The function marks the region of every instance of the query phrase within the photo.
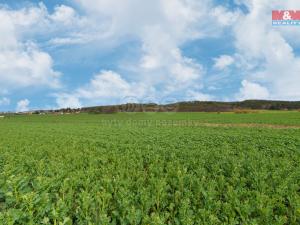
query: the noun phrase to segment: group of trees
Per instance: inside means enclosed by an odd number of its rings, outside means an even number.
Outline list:
[[[207,102],[194,101],[190,102],[180,102],[171,104],[163,105],[159,105],[154,103],[146,104],[129,103],[127,104],[107,106],[100,106],[84,108],[81,109],[82,112],[93,113],[106,113],[129,112],[222,112],[240,110],[300,110],[300,101],[296,102],[280,101],[252,100],[247,100],[240,102],[215,102],[211,101]]]
[[[53,110],[37,110],[29,113],[34,114],[69,114],[80,113],[109,114],[120,112],[225,112],[245,110],[300,110],[300,101],[280,101],[258,100],[245,100],[247,101],[235,102],[222,102],[208,101],[204,102],[198,101],[183,102],[179,102],[171,104],[161,105],[153,103],[146,104],[130,103],[118,105],[103,106],[87,107],[74,109],[70,108],[59,109]]]

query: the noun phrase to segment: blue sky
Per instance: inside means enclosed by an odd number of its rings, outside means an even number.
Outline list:
[[[152,102],[163,103],[173,101],[193,100],[206,101],[232,101],[250,99],[300,100],[300,60],[299,56],[300,42],[300,27],[271,27],[271,9],[300,9],[300,3],[296,0],[275,1],[271,0],[155,0],[151,1],[135,0],[66,0],[62,1],[56,0],[43,1],[31,0],[0,0],[0,65],[0,111],[26,111],[26,110],[113,104],[132,102]]]

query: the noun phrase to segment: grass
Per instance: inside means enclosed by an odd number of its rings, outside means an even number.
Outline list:
[[[295,111],[255,111],[258,113],[253,113],[237,114],[233,112],[215,113],[197,113],[199,112],[191,113],[158,113],[154,112],[142,113],[127,113],[105,114],[85,114],[73,115],[75,114],[67,115],[42,115],[20,116],[7,117],[5,120],[8,123],[11,118],[14,123],[20,122],[22,123],[27,122],[31,123],[35,122],[52,123],[56,122],[57,123],[81,123],[79,122],[86,123],[95,123],[100,122],[104,120],[126,120],[124,121],[133,120],[155,120],[153,121],[170,120],[176,121],[185,120],[190,120],[205,123],[214,123],[235,124],[240,123],[263,124],[288,125],[300,125],[300,117],[299,112]]]
[[[0,122],[0,224],[162,224],[300,224],[300,129],[276,129],[260,127],[216,127],[194,126],[165,126],[166,121],[197,121],[208,123],[220,123],[233,124],[244,123],[300,125],[300,114],[296,112],[261,112],[256,114],[214,113],[178,113],[174,114],[162,113],[123,113],[111,115],[104,115],[20,116],[5,118]],[[144,126],[131,122],[136,120],[157,121],[162,122]]]

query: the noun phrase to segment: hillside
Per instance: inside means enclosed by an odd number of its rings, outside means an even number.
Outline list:
[[[119,105],[107,106],[99,106],[82,108],[81,111],[91,113],[102,113],[125,112],[182,112],[222,112],[238,110],[296,110],[300,109],[300,101],[291,102],[287,101],[277,101],[255,100],[248,100],[240,102],[215,102],[211,101],[203,102],[198,101],[188,102],[180,102],[172,104],[163,105],[153,104],[141,104],[131,103]]]
[[[245,100],[247,101],[235,102],[228,102],[206,101],[199,101],[179,102],[165,105],[153,103],[144,104],[140,103],[130,103],[117,105],[97,106],[78,108],[66,108],[51,110],[43,110],[43,109],[20,113],[17,114],[50,114],[73,113],[106,113],[129,112],[225,112],[238,111],[243,112],[243,110],[300,110],[300,101],[282,101],[260,100]],[[9,114],[15,114],[10,112],[4,113],[0,113],[0,115]]]

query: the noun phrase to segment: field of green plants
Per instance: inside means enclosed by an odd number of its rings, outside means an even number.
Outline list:
[[[262,112],[257,114],[211,113],[122,113],[110,115],[53,115],[13,116],[0,118],[0,224],[6,225],[21,224],[89,225],[124,224],[133,225],[138,224],[153,225],[168,224],[239,225],[300,225],[300,112]],[[243,127],[233,126],[238,123],[285,125],[281,127],[267,127],[261,126]],[[201,125],[203,123],[234,124],[229,127],[213,127]],[[191,123],[179,123],[179,121],[198,121],[197,127]]]

